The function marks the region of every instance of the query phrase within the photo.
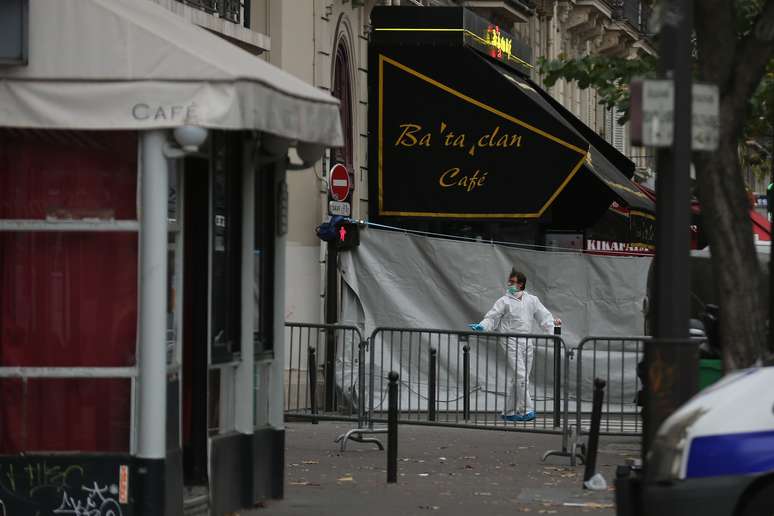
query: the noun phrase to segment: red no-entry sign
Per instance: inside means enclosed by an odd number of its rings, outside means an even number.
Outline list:
[[[348,196],[350,189],[350,181],[349,174],[345,166],[341,164],[335,164],[332,168],[329,174],[329,189],[331,197],[336,201],[344,201]]]

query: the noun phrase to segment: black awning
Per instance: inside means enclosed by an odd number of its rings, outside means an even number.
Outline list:
[[[514,87],[472,50],[418,52],[412,47],[396,47],[372,52],[371,73],[369,162],[372,214],[378,217],[400,217],[497,219],[540,218],[585,163],[588,144],[577,132]]]
[[[422,38],[400,40],[394,31],[374,39],[369,48],[369,178],[371,218],[394,217],[483,220],[502,219],[535,219],[581,228],[594,222],[615,200],[637,210],[654,212],[652,204],[625,175],[635,168],[630,161],[551,99],[541,88],[498,60],[486,56],[464,38],[451,38],[444,32],[443,44],[436,46],[428,43],[429,32],[421,32]]]
[[[588,155],[583,167],[584,171],[588,171],[609,188],[617,201],[634,210],[641,210],[655,214],[655,204],[629,179],[633,176],[635,164],[576,117],[545,91],[532,81],[503,68],[497,63],[493,63],[484,57],[480,57],[528,95],[533,101],[574,131],[588,143]]]
[[[612,145],[579,119],[571,112],[544,90],[536,85],[537,91],[542,95],[546,102],[560,114],[565,119],[595,148],[597,152],[604,156],[614,168],[628,179],[630,179],[634,176],[635,164]]]
[[[639,210],[655,214],[655,205],[651,199],[646,195],[616,167],[611,164],[608,160],[595,146],[591,146],[590,151],[590,158],[584,166],[612,191],[618,201],[633,210]]]

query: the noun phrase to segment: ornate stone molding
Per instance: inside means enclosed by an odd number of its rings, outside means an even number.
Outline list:
[[[570,36],[570,42],[572,46],[578,49],[585,49],[586,43],[595,41],[603,37],[605,31],[607,19],[605,15],[597,10],[589,7],[576,6],[570,14],[564,27]]]
[[[574,4],[575,3],[568,0],[558,0],[556,8],[557,14],[557,18],[558,22],[562,25],[566,24],[568,20]]]

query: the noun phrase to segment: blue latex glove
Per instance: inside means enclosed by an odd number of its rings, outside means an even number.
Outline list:
[[[478,331],[484,331],[484,326],[479,323],[470,323],[472,324],[468,324],[468,326],[471,330]]]

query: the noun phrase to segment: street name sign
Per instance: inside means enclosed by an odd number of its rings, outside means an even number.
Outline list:
[[[328,204],[328,211],[330,215],[337,215],[347,217],[351,216],[351,207],[350,203],[331,200]]]

